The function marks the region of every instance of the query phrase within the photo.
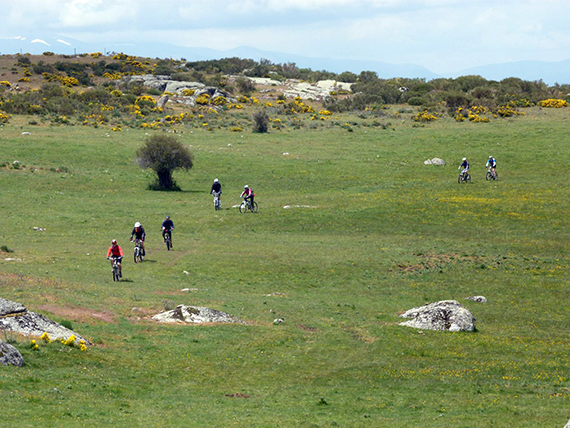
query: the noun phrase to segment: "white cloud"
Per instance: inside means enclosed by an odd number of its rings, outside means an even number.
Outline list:
[[[30,42],[32,43],[41,43],[47,45],[45,46],[49,46],[51,45],[43,40],[39,39],[35,39]]]

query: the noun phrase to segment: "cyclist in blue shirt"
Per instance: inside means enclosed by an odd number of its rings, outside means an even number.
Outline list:
[[[165,239],[165,233],[169,233],[170,235],[170,240],[171,244],[170,244],[172,247],[172,229],[174,229],[174,225],[172,221],[168,215],[167,215],[161,226],[163,239]]]
[[[469,161],[468,163],[467,158],[464,157],[462,160],[462,163],[458,169],[462,170],[462,172],[461,173],[465,175],[469,173]]]
[[[492,157],[494,156],[489,156],[489,158],[486,164],[486,167],[489,167],[491,172],[492,172],[494,176],[496,173],[496,160]]]

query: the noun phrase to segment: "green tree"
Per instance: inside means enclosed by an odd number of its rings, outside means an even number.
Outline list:
[[[157,181],[150,187],[156,190],[180,190],[174,181],[172,175],[175,170],[182,169],[187,171],[193,167],[193,156],[187,147],[186,147],[174,137],[169,135],[164,135],[156,134],[147,138],[145,144],[136,151],[138,165],[143,169],[150,168],[157,174]]]

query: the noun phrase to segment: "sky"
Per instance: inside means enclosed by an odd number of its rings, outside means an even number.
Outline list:
[[[197,0],[0,0],[0,14],[4,17],[0,31],[0,51],[3,38],[38,32],[49,32],[89,43],[133,43],[162,42],[188,47],[204,47],[223,50],[246,46],[268,51],[288,53],[307,57],[379,61],[397,64],[418,64],[438,73],[462,70],[481,65],[528,60],[555,62],[570,59],[570,0]]]

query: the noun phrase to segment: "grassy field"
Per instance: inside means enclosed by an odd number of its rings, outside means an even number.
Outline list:
[[[15,117],[0,130],[0,214],[0,244],[14,251],[0,258],[0,296],[20,303],[57,321],[70,321],[73,329],[95,343],[85,352],[53,343],[32,352],[28,338],[9,336],[26,360],[25,368],[0,367],[0,392],[5,426],[34,427],[116,426],[121,427],[229,426],[256,427],[508,427],[562,426],[568,421],[570,356],[568,311],[563,305],[569,293],[569,183],[568,109],[532,109],[525,116],[486,124],[458,123],[449,118],[415,128],[409,119],[384,129],[356,125],[353,133],[339,128],[284,130],[265,134],[195,131],[178,134],[181,142],[192,146],[196,165],[189,173],[174,174],[182,192],[157,192],[146,190],[152,176],[134,164],[135,151],[146,138],[144,130],[113,132],[101,128],[28,126],[26,119]],[[399,312],[442,299],[456,299],[470,309],[476,318],[477,332],[460,334],[417,330],[399,326]],[[246,321],[246,325],[159,325],[148,320],[167,304],[189,304],[226,311]],[[128,237],[136,220],[147,229],[147,260],[135,266]],[[124,281],[113,284],[106,252],[113,237],[125,250]],[[255,189],[259,214],[240,214],[236,208],[244,183]],[[167,253],[160,239],[160,224],[167,213],[175,221],[174,250]],[[465,155],[471,161],[473,181],[469,186],[457,184],[457,167]],[[489,154],[497,157],[500,181],[486,183],[484,166]],[[214,177],[223,184],[222,210],[215,213],[209,190]],[[448,166],[425,166],[424,159],[442,157]],[[480,305],[464,298],[484,294],[489,303]],[[22,168],[9,167],[17,159]]]

